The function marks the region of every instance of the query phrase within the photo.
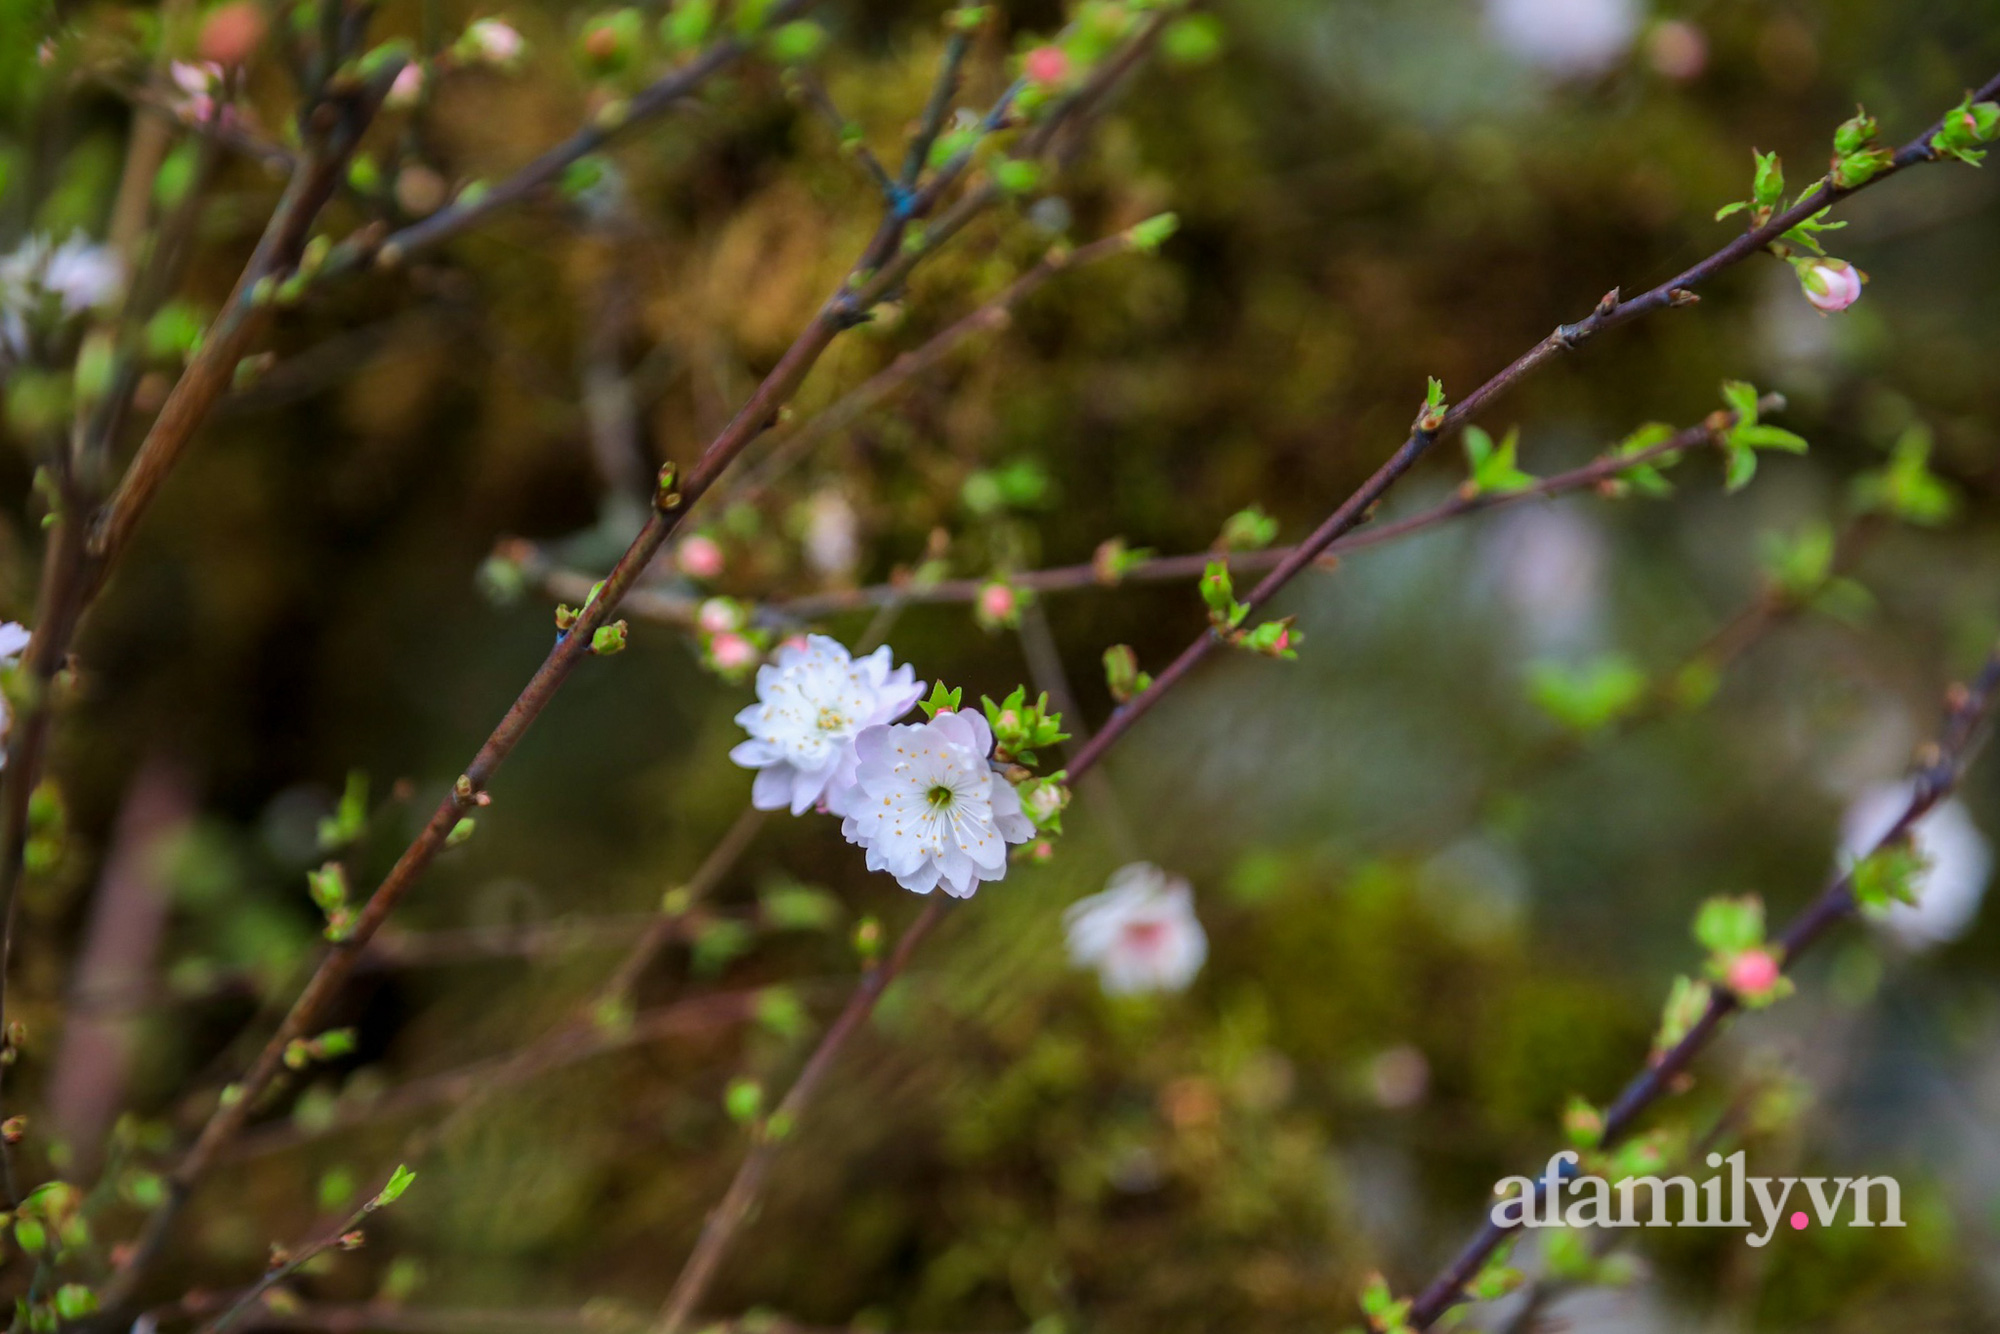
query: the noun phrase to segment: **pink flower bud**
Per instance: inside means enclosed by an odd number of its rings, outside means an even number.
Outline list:
[[[1014,613],[1016,606],[1015,592],[1005,584],[994,583],[980,589],[978,607],[981,616],[994,621],[1004,621]]]
[[[754,645],[744,636],[730,631],[714,636],[710,643],[710,655],[715,666],[721,671],[734,671],[748,667],[757,660],[758,654]]]
[[[424,66],[414,63],[405,66],[398,74],[386,95],[384,105],[393,110],[406,110],[416,105],[420,98],[425,80]]]
[[[1057,47],[1045,45],[1033,49],[1027,54],[1024,64],[1024,73],[1028,80],[1043,87],[1052,87],[1063,82],[1069,72],[1069,61],[1064,52]]]
[[[1288,650],[1290,629],[1284,629],[1279,632],[1272,649],[1276,653],[1281,654]]]
[[[1825,314],[1843,311],[1858,301],[1862,291],[1862,278],[1859,270],[1843,261],[1832,259],[1820,259],[1803,264],[1798,270],[1803,290],[1813,306]]]
[[[1738,954],[1729,964],[1726,976],[1728,988],[1739,996],[1758,997],[1771,989],[1781,976],[1779,966],[1770,953],[1762,949],[1751,949]]]
[[[701,536],[693,536],[682,542],[677,549],[675,557],[676,564],[683,573],[693,578],[707,580],[717,578],[724,569],[724,558],[720,546],[712,539]]]

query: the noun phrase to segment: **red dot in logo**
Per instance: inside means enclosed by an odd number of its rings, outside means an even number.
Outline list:
[[[1807,1227],[1809,1221],[1808,1216],[1804,1211],[1797,1211],[1791,1215],[1789,1220],[1793,1230],[1802,1230]]]

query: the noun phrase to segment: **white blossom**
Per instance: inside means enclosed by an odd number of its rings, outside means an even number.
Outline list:
[[[93,243],[78,231],[57,247],[41,236],[30,236],[0,260],[0,336],[16,357],[26,355],[29,322],[42,318],[52,299],[55,314],[65,319],[111,303],[122,289],[124,278],[122,263],[110,247]]]
[[[1638,31],[1641,14],[1637,0],[1486,0],[1486,18],[1495,39],[1506,50],[1524,62],[1563,77],[1596,75],[1616,63],[1629,49]]]
[[[1937,804],[1912,827],[1913,847],[1929,864],[1914,880],[1915,902],[1892,904],[1883,925],[1912,949],[1953,941],[1967,929],[1977,913],[1992,871],[1992,848],[1960,801],[1954,798]],[[1914,788],[1908,781],[1873,787],[1854,799],[1842,822],[1840,859],[1844,864],[1865,855],[1893,826],[1907,808]]]
[[[31,632],[17,622],[0,623],[0,670],[14,667],[31,639]],[[11,715],[4,695],[0,695],[0,743],[4,743],[11,726]],[[5,758],[4,751],[0,751],[0,766],[4,766]]]
[[[1170,875],[1151,863],[1137,862],[1122,867],[1112,874],[1104,891],[1074,903],[1064,914],[1068,953],[1073,965],[1097,969],[1104,990],[1113,996],[1185,988],[1200,969],[1207,955],[1207,937],[1194,912],[1192,891],[1186,879]]]
[[[756,680],[758,702],[743,709],[735,719],[751,736],[730,752],[735,763],[759,771],[753,787],[753,805],[769,811],[786,807],[798,815],[823,800],[835,814],[844,814],[856,767],[855,739],[864,729],[896,720],[913,706],[924,690],[908,664],[896,669],[887,645],[857,661],[832,638],[813,634],[801,642],[788,641],[778,648],[774,661],[759,667]]]
[[[1005,877],[1008,844],[1026,842],[1035,835],[1015,789],[990,763],[993,735],[983,716],[946,710],[925,723],[869,727],[855,740],[858,764],[842,834],[867,850],[867,868],[890,872],[904,888],[923,894],[939,887],[954,897],[969,898],[980,883]]]

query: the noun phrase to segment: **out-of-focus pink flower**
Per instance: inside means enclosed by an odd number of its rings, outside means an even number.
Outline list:
[[[675,553],[675,563],[682,572],[692,578],[708,580],[718,577],[724,570],[724,557],[721,547],[711,538],[698,535],[687,538],[681,543]]]
[[[1860,271],[1850,264],[1838,259],[1821,259],[1802,264],[1798,270],[1802,287],[1809,302],[1823,313],[1837,313],[1851,307],[1861,297],[1863,281]]]
[[[1032,49],[1026,56],[1024,63],[1024,74],[1031,82],[1044,87],[1053,87],[1063,82],[1069,73],[1069,59],[1062,50],[1053,46],[1045,45]]]
[[[1194,913],[1192,893],[1187,881],[1170,875],[1151,863],[1139,862],[1122,867],[1111,875],[1105,891],[1076,902],[1063,915],[1069,955],[1074,966],[1095,968],[1105,991],[1113,996],[1185,988],[1202,966],[1208,950],[1207,937]]]

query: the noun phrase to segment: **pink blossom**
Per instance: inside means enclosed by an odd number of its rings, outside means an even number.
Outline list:
[[[705,580],[714,579],[723,572],[724,560],[722,549],[713,539],[697,535],[684,540],[676,550],[675,561],[679,569],[689,577]]]
[[[1073,965],[1097,969],[1103,989],[1112,996],[1184,989],[1199,970],[1207,954],[1207,937],[1194,913],[1192,893],[1187,881],[1144,862],[1128,864],[1112,874],[1105,891],[1074,903],[1063,915],[1068,949]]]
[[[1742,997],[1760,997],[1775,985],[1780,975],[1779,966],[1770,953],[1761,949],[1751,949],[1738,954],[1728,965],[1726,980],[1730,990]]]
[[[1809,302],[1823,313],[1837,313],[1851,307],[1862,295],[1862,274],[1853,266],[1838,259],[1821,259],[1802,264],[1798,270],[1802,287]]]
[[[1069,59],[1062,50],[1053,46],[1045,45],[1033,49],[1027,55],[1024,62],[1024,72],[1029,81],[1044,87],[1051,87],[1062,83],[1069,73]]]

